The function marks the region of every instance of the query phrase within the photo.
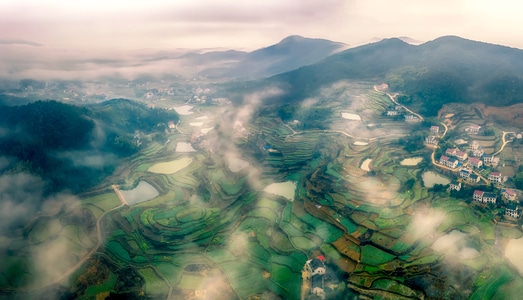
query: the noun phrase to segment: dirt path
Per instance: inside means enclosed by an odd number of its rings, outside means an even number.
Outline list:
[[[376,86],[373,86],[374,90],[377,92],[383,93],[387,95],[393,103],[402,107],[407,111],[416,116],[422,121],[424,120],[424,117],[421,115],[411,110],[407,107],[406,106],[399,103],[395,100],[395,96],[397,96],[386,92],[382,92],[378,90]]]
[[[106,211],[100,215],[96,222],[97,238],[98,240],[96,245],[80,260],[74,265],[66,271],[59,277],[55,279],[51,282],[39,287],[27,289],[26,291],[34,291],[46,288],[59,283],[68,277],[82,266],[99,248],[103,243],[103,236],[101,227],[101,223],[105,215],[126,205],[122,203],[118,206]]]
[[[496,152],[492,154],[495,155],[496,155],[502,152],[507,144],[512,141],[507,141],[506,139],[506,135],[509,134],[515,134],[515,132],[507,132],[503,131],[502,139],[502,143],[503,141],[501,148]]]
[[[120,188],[116,185],[111,185],[111,187],[119,199],[122,204],[122,205],[126,205],[129,206],[129,205],[125,198],[119,189]]]
[[[39,287],[26,289],[26,291],[33,291],[42,289],[58,283],[62,281],[69,276],[78,269],[100,248],[103,243],[103,236],[101,227],[101,223],[105,215],[124,206],[128,206],[129,205],[122,194],[117,185],[112,185],[111,187],[120,200],[121,204],[113,208],[102,213],[98,218],[96,222],[97,242],[95,246],[80,260],[74,265],[65,272],[59,277],[55,279],[51,282]]]

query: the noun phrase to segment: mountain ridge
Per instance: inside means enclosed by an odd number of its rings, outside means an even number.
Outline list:
[[[315,64],[301,67],[295,70],[273,76],[263,81],[264,84],[281,86],[285,93],[279,97],[279,101],[288,102],[300,101],[315,94],[323,86],[341,80],[362,80],[388,83],[392,91],[403,93],[423,112],[433,116],[444,103],[453,102],[469,103],[473,102],[490,103],[501,106],[523,102],[523,50],[509,47],[470,40],[455,36],[444,36],[419,45],[411,45],[398,38],[391,38],[345,50],[330,56]]]

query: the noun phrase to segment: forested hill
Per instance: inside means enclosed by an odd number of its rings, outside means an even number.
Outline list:
[[[0,106],[0,158],[3,162],[0,168],[0,173],[24,171],[41,176],[47,183],[47,193],[65,189],[78,192],[96,184],[105,176],[111,173],[119,159],[131,155],[139,150],[140,146],[148,141],[143,137],[139,144],[135,134],[137,130],[143,134],[158,132],[160,136],[170,120],[177,123],[178,117],[175,112],[158,109],[151,109],[142,104],[124,99],[117,99],[90,106],[75,106],[54,101],[38,101],[20,106]]]
[[[523,50],[473,41],[453,36],[446,36],[417,46],[408,44],[399,39],[386,39],[379,42],[350,49],[331,56],[319,63],[275,76],[261,82],[244,84],[243,90],[257,89],[261,85],[276,85],[285,90],[285,95],[277,100],[288,103],[302,100],[315,94],[321,86],[343,80],[369,80],[379,83],[383,81],[389,84],[391,90],[408,95],[402,99],[417,107],[422,113],[433,114],[446,102],[481,102],[491,105],[503,106],[523,102]]]

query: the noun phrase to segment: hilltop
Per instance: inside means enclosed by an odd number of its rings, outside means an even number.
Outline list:
[[[342,80],[387,82],[391,91],[403,94],[402,100],[427,115],[434,115],[443,104],[452,102],[465,103],[479,102],[491,105],[504,106],[523,102],[523,51],[519,49],[469,40],[454,36],[446,36],[418,45],[411,45],[398,38],[385,39],[381,41],[349,49],[330,56],[317,64],[301,67],[295,70],[274,76],[266,80],[244,84],[242,91],[253,90],[262,86],[277,86],[286,92],[277,101],[282,102],[298,102],[317,93],[321,87]]]

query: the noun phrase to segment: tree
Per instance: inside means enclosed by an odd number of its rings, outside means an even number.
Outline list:
[[[519,172],[514,178],[514,183],[516,188],[519,189],[523,189],[523,172]]]
[[[404,184],[404,190],[411,190],[413,187],[416,181],[415,179],[411,178],[407,180]]]

